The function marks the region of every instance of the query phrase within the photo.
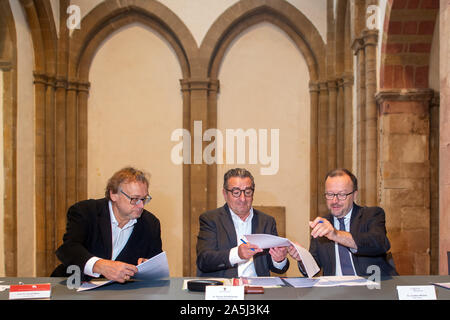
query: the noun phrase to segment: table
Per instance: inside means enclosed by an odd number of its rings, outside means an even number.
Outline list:
[[[114,283],[88,291],[78,292],[74,289],[67,288],[65,278],[47,278],[0,278],[0,285],[26,283],[24,284],[43,283],[52,283],[52,289],[51,300],[134,300],[200,300],[204,300],[204,293],[182,290],[183,281],[190,278],[172,278],[164,280],[148,281],[131,281],[124,284]],[[276,288],[265,288],[264,294],[246,294],[244,299],[249,301],[262,300],[337,300],[398,300],[396,285],[428,285],[434,282],[450,282],[450,276],[396,276],[381,279],[380,289],[370,289],[365,286],[345,287],[307,288],[294,288],[290,287]],[[437,300],[450,300],[450,290],[436,286]],[[0,295],[0,300],[8,300],[9,292],[4,290]]]

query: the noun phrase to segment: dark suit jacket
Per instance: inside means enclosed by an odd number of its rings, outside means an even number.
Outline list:
[[[386,254],[390,248],[390,244],[386,234],[385,221],[385,214],[383,209],[379,207],[360,207],[354,203],[350,224],[350,232],[358,248],[356,253],[352,254],[353,262],[357,275],[364,276],[369,276],[373,274],[373,271],[367,272],[367,268],[371,265],[375,265],[379,266],[381,272],[381,276],[388,276],[397,275],[395,268],[388,263],[386,259]],[[323,269],[323,276],[335,275],[336,269],[335,242],[325,237],[319,237],[317,238],[311,238],[310,246],[309,250],[319,266]],[[330,213],[326,218],[333,226],[333,217]],[[300,271],[305,274],[302,269],[301,263],[299,265]]]
[[[82,274],[86,263],[89,259],[95,256],[104,259],[110,260],[112,256],[112,237],[110,216],[107,198],[95,200],[92,199],[79,202],[69,208],[67,215],[67,225],[66,232],[63,238],[63,244],[56,250],[56,255],[62,263],[54,272],[51,276],[68,276],[65,272],[68,265],[79,265]],[[162,252],[162,243],[160,235],[160,221],[151,213],[144,210],[140,218],[138,218],[131,235],[125,246],[115,260],[131,264],[136,265],[138,258],[150,258]]]
[[[237,246],[237,236],[230,212],[227,203],[223,207],[203,213],[199,218],[200,228],[197,244],[197,276],[206,277],[219,277],[232,278],[238,276],[238,265],[230,265],[229,254],[231,249]],[[257,210],[253,209],[252,230],[253,234],[261,233],[268,234],[277,235],[276,223],[274,218]],[[278,273],[283,273],[289,268],[289,260],[282,270],[275,268],[267,249],[262,252],[254,255],[253,259],[256,272],[258,276],[269,276],[271,271]]]

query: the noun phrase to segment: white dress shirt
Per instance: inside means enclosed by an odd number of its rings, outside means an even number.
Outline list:
[[[115,260],[125,246],[134,228],[134,224],[138,221],[135,219],[130,220],[124,227],[120,228],[117,220],[114,214],[111,201],[108,202],[111,223],[112,243],[112,256],[111,260]],[[98,257],[92,257],[86,262],[84,269],[84,274],[94,277],[98,277],[101,275],[93,272],[93,267],[96,262],[101,259]]]
[[[231,215],[233,223],[234,224],[237,238],[237,246],[230,250],[229,259],[231,265],[238,264],[238,277],[256,277],[258,276],[256,272],[253,260],[253,257],[247,260],[245,259],[241,259],[238,254],[238,246],[242,243],[241,239],[247,242],[245,235],[252,234],[252,230],[253,208],[250,209],[250,213],[248,217],[244,221],[230,209]],[[276,268],[281,269],[284,267],[287,262],[287,259],[285,259],[281,262],[277,262],[272,259],[272,263]]]

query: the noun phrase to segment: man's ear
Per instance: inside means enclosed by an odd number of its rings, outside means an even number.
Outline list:
[[[119,195],[118,193],[113,193],[111,189],[109,192],[110,198],[113,202],[117,202]]]

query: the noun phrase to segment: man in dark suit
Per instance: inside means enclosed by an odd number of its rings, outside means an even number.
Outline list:
[[[317,217],[314,221],[310,222],[311,232],[310,252],[323,272],[324,276],[337,275],[351,275],[370,276],[373,272],[372,266],[378,267],[382,276],[397,275],[395,268],[386,260],[386,254],[390,248],[390,244],[386,234],[385,219],[385,214],[383,209],[379,207],[361,207],[355,204],[354,200],[357,194],[357,179],[351,172],[345,169],[336,169],[327,174],[325,181],[325,199],[330,213],[325,217]],[[299,261],[299,269],[305,275],[300,257],[292,245],[289,249],[289,254]]]
[[[136,265],[162,252],[162,243],[160,233],[160,222],[154,215],[144,209],[144,205],[148,203],[151,198],[148,193],[148,180],[142,171],[128,167],[117,172],[109,179],[105,194],[106,198],[95,200],[91,199],[79,202],[70,207],[67,214],[67,226],[62,245],[57,249],[56,254],[62,264],[55,269],[51,276],[67,276],[66,270],[69,265],[79,265],[84,280],[101,275],[108,279],[124,283],[138,271]]]
[[[269,276],[271,271],[278,273],[283,273],[289,268],[289,262],[286,257],[287,253],[286,247],[263,250],[257,246],[247,242],[244,236],[248,234],[254,234],[261,233],[277,235],[276,223],[274,218],[270,216],[252,208],[253,196],[255,188],[254,178],[249,171],[239,168],[228,170],[224,177],[223,193],[226,203],[223,207],[203,213],[199,218],[200,226],[197,245],[197,276],[208,277],[223,277],[228,278],[244,276],[244,277]]]

